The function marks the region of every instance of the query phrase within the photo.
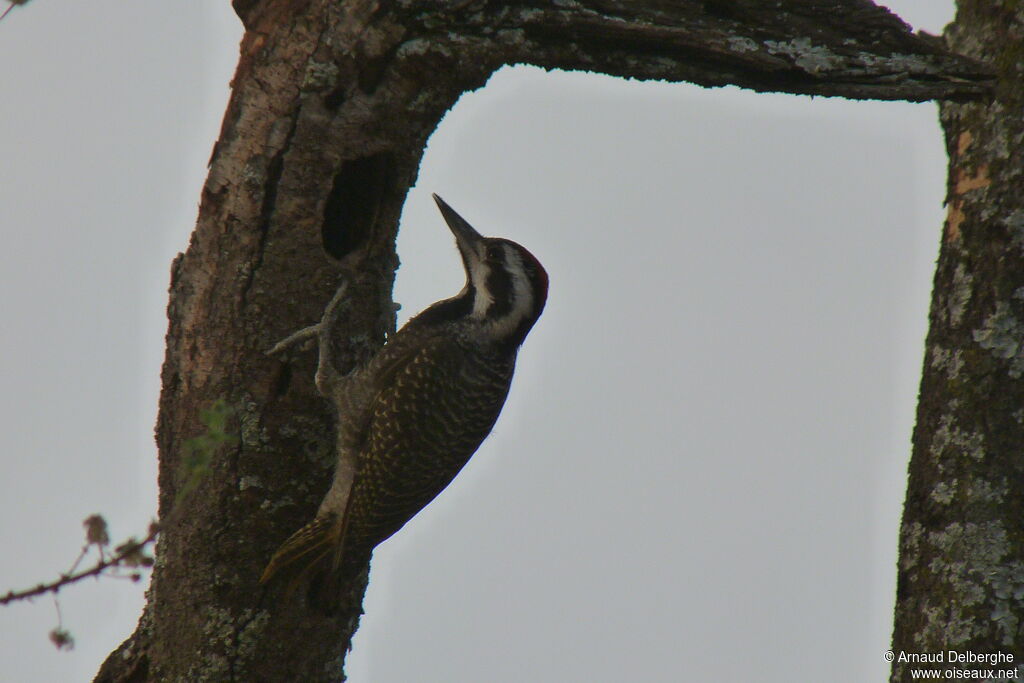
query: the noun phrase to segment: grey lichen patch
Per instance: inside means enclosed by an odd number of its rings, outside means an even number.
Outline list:
[[[1024,252],[1024,210],[1020,209],[1015,209],[1002,221],[1009,233],[1013,245]]]
[[[800,37],[785,42],[770,40],[764,42],[765,47],[771,54],[789,57],[798,67],[811,74],[818,75],[842,66],[844,60],[826,47],[814,45],[808,37]]]
[[[938,370],[944,373],[948,379],[953,380],[957,379],[964,364],[962,356],[962,350],[958,349],[951,351],[936,345],[930,350],[930,365],[933,369]]]
[[[999,212],[999,207],[996,202],[988,201],[974,202],[974,207],[978,210],[980,219],[982,223],[987,223],[994,219]],[[976,192],[983,193],[988,191],[987,187],[983,188],[979,188]]]
[[[950,565],[969,564],[972,572],[986,577],[1003,568],[1003,560],[1010,552],[1008,535],[1001,521],[995,520],[981,523],[970,523],[952,522],[945,529],[929,532],[928,541],[940,551],[936,556]],[[976,588],[973,581],[967,590],[974,596]],[[968,605],[977,604],[977,600],[972,598],[964,604]]]
[[[526,43],[526,32],[520,28],[501,29],[495,33],[495,40],[499,43],[504,45],[513,46]]]
[[[187,680],[199,683],[212,683],[231,679],[231,667],[228,655],[233,652],[235,621],[231,611],[214,607],[208,609],[203,622],[203,639],[210,647],[205,652],[197,653],[195,659],[187,674]]]
[[[995,602],[991,616],[993,622],[1004,645],[1013,645],[1017,633],[1019,620],[1016,614],[1020,612],[1021,606],[1024,602],[1024,563],[1016,561],[995,569],[989,578],[994,594]]]
[[[960,325],[972,295],[973,276],[967,270],[963,263],[958,263],[954,272],[951,290],[947,305],[950,323],[955,327]]]
[[[247,281],[251,279],[254,267],[254,263],[250,261],[242,261],[236,267],[236,276],[239,281]]]
[[[279,496],[266,499],[260,504],[260,509],[272,514],[280,509],[290,507],[296,505],[296,503],[290,496]]]
[[[207,637],[209,641],[229,644],[233,638],[235,619],[235,615],[229,610],[222,608],[212,607],[208,612],[209,618],[205,620],[204,633]]]
[[[976,479],[971,481],[966,490],[967,497],[970,502],[993,503],[1003,503],[1009,491],[1009,487],[1006,481],[996,484],[983,479]]]
[[[235,640],[235,652],[237,660],[245,662],[256,661],[256,650],[260,646],[262,634],[270,620],[270,613],[264,609],[255,610],[247,608],[242,613],[238,620],[241,625]]]
[[[402,43],[395,55],[399,58],[406,58],[416,56],[422,56],[434,51],[446,56],[451,56],[450,52],[444,45],[428,39],[422,38],[416,38]]]
[[[1005,105],[998,99],[990,103],[986,118],[987,124],[985,134],[982,138],[980,149],[988,159],[1009,159],[1012,150],[1020,143],[1015,134],[1016,122],[1016,113],[1007,112]],[[1019,165],[1014,164],[1005,169],[1004,180],[1014,177],[1020,173]]]
[[[259,408],[258,404],[246,395],[239,404],[238,415],[241,441],[244,448],[251,451],[260,451],[266,449],[270,443],[270,439],[261,423]]]
[[[925,624],[915,636],[915,640],[921,649],[929,649],[948,643],[954,643],[965,642],[974,636],[977,630],[976,621],[954,607],[930,607],[923,610],[925,617]]]
[[[957,486],[957,479],[953,479],[952,482],[939,481],[930,493],[930,498],[937,503],[944,505],[948,505],[953,500]]]
[[[973,337],[974,341],[1000,359],[1009,361],[1008,374],[1013,378],[1017,379],[1024,375],[1024,349],[1021,342],[1024,338],[1024,327],[1012,312],[1009,305],[1005,302],[997,302],[995,312],[987,317],[980,328],[973,331]]]
[[[944,609],[925,609],[926,623],[918,634],[919,644],[961,643],[982,635],[987,625],[974,617],[970,608],[987,603],[992,603],[994,618],[1004,640],[1016,632],[1016,618],[1012,615],[1021,608],[1015,604],[1024,601],[1024,565],[1020,562],[1005,562],[1011,551],[1009,537],[1001,521],[990,521],[981,523],[952,522],[944,529],[928,533],[928,541],[935,549],[929,568],[948,588],[941,597]]]
[[[980,604],[984,601],[986,593],[979,583],[969,580],[970,571],[968,562],[960,561],[955,561],[942,557],[936,557],[929,563],[929,569],[932,573],[942,577],[949,584],[952,577],[958,580],[954,592],[956,596],[955,600],[958,607],[965,608]]]
[[[434,95],[428,91],[424,90],[409,103],[409,111],[424,112],[429,110],[434,105]]]
[[[935,460],[940,460],[947,448],[955,448],[959,454],[964,455],[978,461],[982,460],[985,456],[983,435],[976,432],[969,432],[958,427],[954,423],[954,419],[952,413],[947,413],[940,418],[940,423],[934,434],[931,445],[930,453]]]
[[[240,176],[246,188],[252,193],[262,190],[266,177],[267,158],[261,154],[257,154],[250,157],[245,163],[241,171]]]
[[[923,535],[924,529],[923,525],[917,521],[903,527],[900,541],[901,547],[899,555],[899,561],[902,569],[907,570],[915,566],[919,555],[920,542]]]
[[[728,38],[727,43],[730,49],[736,52],[741,53],[755,51],[759,49],[758,44],[749,38],[742,36],[737,36],[733,35]]]
[[[997,602],[992,612],[990,617],[996,627],[1000,632],[1003,644],[1008,646],[1013,645],[1014,637],[1017,631],[1018,620],[1017,616],[1010,611],[1011,607],[1011,602],[1007,600]]]
[[[261,489],[265,488],[262,482],[258,477],[251,475],[245,475],[239,478],[238,488],[241,492],[251,488]]]
[[[531,21],[539,21],[543,20],[545,14],[545,10],[538,7],[526,7],[518,10],[516,14],[521,23],[525,23]],[[625,24],[627,20],[616,16],[602,15],[603,20],[621,24]]]
[[[302,91],[318,91],[327,89],[333,87],[337,82],[339,74],[339,68],[334,62],[318,62],[314,60],[310,60],[306,69],[301,87]]]
[[[935,73],[939,71],[939,67],[929,63],[926,59],[920,56],[897,53],[887,56],[861,52],[856,57],[856,62],[872,70],[883,68],[887,71],[898,71],[906,74]]]
[[[269,621],[270,615],[266,610],[245,609],[237,615],[226,609],[216,607],[208,609],[203,629],[204,641],[211,647],[204,653],[198,654],[195,661],[188,671],[187,680],[199,683],[238,680],[239,671],[232,663],[253,661],[260,642],[260,636]]]

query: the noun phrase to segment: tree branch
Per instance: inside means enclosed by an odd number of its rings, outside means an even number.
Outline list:
[[[481,38],[507,63],[525,62],[549,68],[597,71],[630,78],[686,81],[706,86],[736,85],[756,90],[890,100],[973,99],[990,94],[994,72],[981,63],[950,52],[940,38],[915,33],[894,14],[866,0],[787,0],[770,4],[757,0],[708,0],[682,3],[633,0],[593,0],[556,4],[476,2],[448,15],[442,31],[457,29],[460,36]]]

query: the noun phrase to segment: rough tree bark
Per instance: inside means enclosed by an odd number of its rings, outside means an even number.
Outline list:
[[[891,681],[909,681],[911,664],[900,662],[899,653],[946,653],[946,662],[932,668],[949,668],[948,650],[1013,654],[1018,665],[1024,655],[1024,467],[1024,193],[1021,189],[1024,143],[1024,4],[991,0],[960,0],[956,20],[946,31],[952,48],[995,65],[998,73],[994,101],[983,104],[943,103],[941,113],[949,156],[948,213],[935,279],[908,490],[901,531],[897,605],[893,644],[896,655]],[[967,663],[966,669],[1010,668]]]
[[[735,84],[758,90],[882,99],[976,98],[989,88],[986,68],[947,52],[939,41],[912,35],[896,17],[864,0],[709,0],[683,3],[654,0],[591,0],[586,2],[234,0],[246,28],[231,99],[215,149],[190,246],[173,264],[166,354],[157,436],[160,454],[160,515],[169,521],[161,535],[147,607],[134,634],[105,661],[96,681],[334,681],[342,679],[344,655],[359,621],[359,607],[330,620],[302,610],[302,600],[281,600],[273,589],[261,601],[256,580],[275,546],[311,516],[329,481],[332,462],[332,419],[313,386],[313,353],[280,360],[263,352],[287,333],[317,320],[339,279],[339,259],[351,275],[354,305],[347,349],[354,364],[375,350],[395,324],[390,294],[397,259],[393,246],[403,200],[416,175],[424,144],[445,111],[467,90],[479,87],[501,65],[519,63],[707,85]],[[233,407],[239,441],[218,453],[184,511],[169,517],[182,482],[183,443],[203,430],[198,413],[219,398]]]

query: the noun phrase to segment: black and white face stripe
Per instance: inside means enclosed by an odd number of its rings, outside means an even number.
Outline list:
[[[478,324],[481,334],[492,341],[517,345],[521,343],[541,313],[545,305],[548,285],[547,274],[536,258],[520,245],[505,239],[483,237],[473,227],[438,196],[433,196],[455,238],[467,275],[467,284],[459,295],[432,308],[427,320],[464,317]]]
[[[538,317],[546,299],[547,279],[535,258],[520,246],[510,241],[498,239],[483,240],[482,248],[467,259],[468,285],[472,291],[473,301],[470,317],[481,322],[486,334],[493,339],[524,337],[529,328]]]

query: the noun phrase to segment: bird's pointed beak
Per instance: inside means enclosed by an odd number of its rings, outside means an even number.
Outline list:
[[[477,254],[479,246],[484,238],[464,219],[441,198],[436,194],[432,194],[434,199],[447,224],[454,235],[460,250],[464,255]]]

